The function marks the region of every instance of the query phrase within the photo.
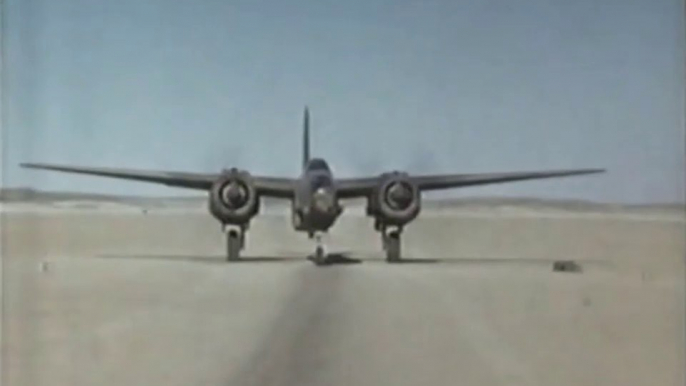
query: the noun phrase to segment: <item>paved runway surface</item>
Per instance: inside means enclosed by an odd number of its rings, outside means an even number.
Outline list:
[[[545,218],[490,215],[470,218],[425,216],[409,227],[404,243],[406,255],[438,262],[390,265],[383,263],[378,240],[369,221],[354,216],[343,217],[331,236],[331,248],[361,259],[361,263],[318,267],[303,259],[313,248],[304,236],[291,232],[287,217],[267,216],[257,219],[249,235],[247,252],[254,261],[226,264],[221,260],[222,240],[218,227],[208,215],[175,213],[10,213],[3,217],[3,385],[561,385],[684,385],[684,222],[677,219],[647,221],[583,216]],[[557,259],[576,259],[582,262],[582,274],[551,272],[551,261]]]

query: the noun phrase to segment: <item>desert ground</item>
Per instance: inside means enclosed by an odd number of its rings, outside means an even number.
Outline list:
[[[13,203],[4,205],[2,219],[2,385],[167,385],[617,385],[684,385],[685,341],[684,319],[684,211],[589,212],[528,208],[471,208],[426,210],[408,227],[403,240],[403,254],[419,261],[408,264],[385,264],[372,222],[353,210],[341,217],[328,239],[329,248],[361,262],[317,267],[304,258],[314,247],[304,235],[292,232],[286,212],[268,211],[254,221],[247,239],[246,262],[223,262],[223,239],[218,224],[200,208],[169,210],[155,208],[147,211],[98,205],[64,206]],[[569,258],[581,263],[582,272],[553,272],[552,261]]]

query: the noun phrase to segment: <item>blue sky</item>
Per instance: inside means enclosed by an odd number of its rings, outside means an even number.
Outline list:
[[[517,2],[502,0],[427,1],[391,0],[310,1],[118,0],[11,0],[4,2],[3,103],[3,183],[7,186],[26,185],[48,189],[147,194],[188,194],[180,190],[139,183],[18,169],[16,163],[26,161],[208,172],[231,166],[244,167],[257,174],[296,175],[299,171],[302,108],[307,103],[312,111],[313,154],[326,157],[338,175],[374,174],[389,169],[407,169],[412,172],[477,172],[596,167],[608,168],[606,175],[499,185],[459,190],[457,195],[506,195],[588,199],[621,202],[684,201],[684,44],[683,2],[678,0],[536,0]]]

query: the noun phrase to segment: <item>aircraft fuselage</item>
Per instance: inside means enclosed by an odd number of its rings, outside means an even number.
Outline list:
[[[292,226],[297,231],[305,231],[311,234],[315,232],[325,232],[331,227],[342,212],[336,193],[335,181],[332,173],[325,161],[321,159],[311,159],[304,169],[296,185],[294,198],[292,202]]]

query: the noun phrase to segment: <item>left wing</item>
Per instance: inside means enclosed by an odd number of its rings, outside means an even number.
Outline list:
[[[23,163],[19,166],[26,168],[47,170],[114,178],[152,183],[162,184],[167,186],[201,190],[209,190],[220,174],[211,174],[168,171],[160,171],[96,167],[84,167],[36,163]],[[256,176],[252,176],[257,192],[265,196],[284,198],[293,197],[295,180],[289,178]]]
[[[409,176],[410,180],[416,184],[420,191],[427,191],[471,186],[492,184],[527,180],[574,176],[599,173],[606,171],[603,169],[575,169],[573,170],[559,170],[524,172],[498,173],[468,174],[445,174]],[[340,198],[352,198],[366,196],[377,186],[380,181],[380,175],[375,177],[353,178],[343,179],[337,180],[337,192]]]

